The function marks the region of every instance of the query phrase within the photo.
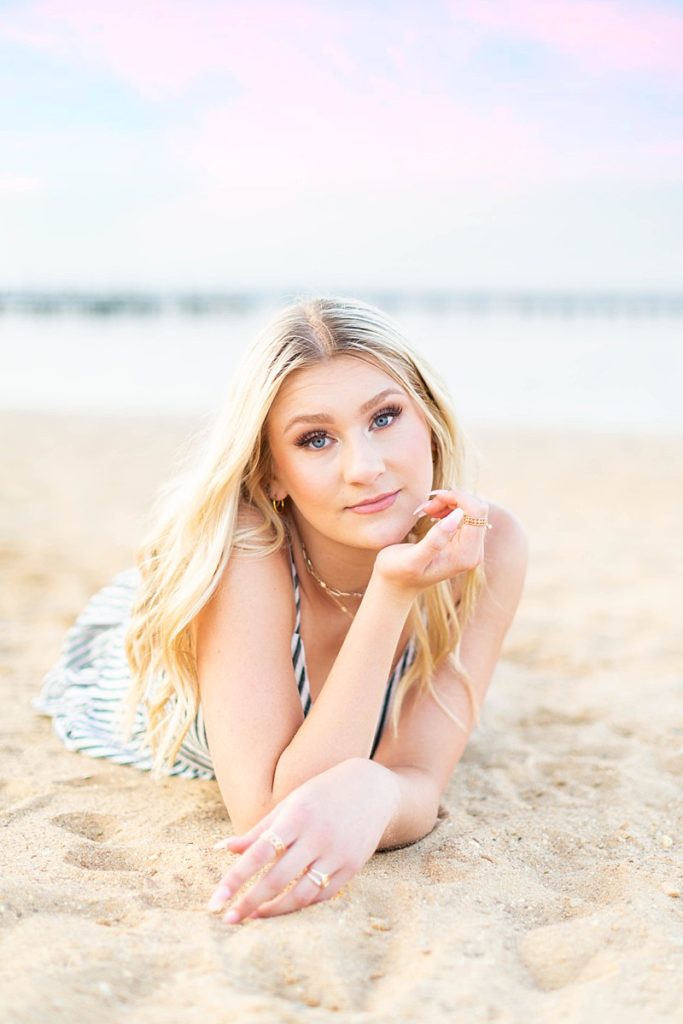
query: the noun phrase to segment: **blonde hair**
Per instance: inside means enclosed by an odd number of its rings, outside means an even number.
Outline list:
[[[285,526],[268,497],[270,462],[265,426],[269,410],[284,380],[293,372],[345,354],[371,361],[394,379],[417,401],[432,431],[435,488],[464,483],[464,438],[456,423],[447,392],[437,375],[415,354],[395,324],[377,308],[354,299],[318,298],[290,305],[272,319],[243,360],[233,380],[223,411],[187,467],[162,491],[154,509],[154,522],[136,558],[141,580],[126,637],[126,651],[133,679],[126,700],[126,726],[130,736],[139,704],[148,712],[147,740],[153,755],[153,774],[158,777],[171,767],[200,705],[196,660],[196,618],[216,589],[233,548],[266,556],[286,542]],[[459,662],[458,649],[463,623],[469,616],[483,578],[480,568],[468,571],[460,604],[456,608],[449,580],[430,587],[414,602],[409,621],[415,640],[415,658],[396,689],[390,721],[395,732],[404,700],[412,689],[430,693],[448,717],[466,728],[436,693],[431,679],[440,664],[449,658],[465,685],[476,722],[479,711],[470,681]],[[423,517],[412,531],[420,539],[430,526]],[[258,511],[259,516],[237,517],[243,503]]]

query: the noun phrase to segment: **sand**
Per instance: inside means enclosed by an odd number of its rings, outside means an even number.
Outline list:
[[[482,721],[444,795],[442,820],[428,837],[411,847],[374,856],[340,899],[291,915],[230,928],[207,913],[204,905],[229,855],[212,851],[213,841],[231,830],[215,783],[171,779],[155,785],[146,774],[66,751],[29,702],[58,651],[64,632],[90,594],[131,562],[146,509],[189,423],[170,420],[120,420],[3,413],[0,417],[0,603],[2,662],[0,996],[11,1024],[76,1022],[328,1022],[634,1022],[683,1021],[683,631],[680,626],[683,570],[683,440],[495,430],[473,431],[480,451],[480,491],[516,509],[531,537],[531,563],[525,595],[492,685]]]

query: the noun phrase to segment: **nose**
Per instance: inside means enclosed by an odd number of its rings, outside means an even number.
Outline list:
[[[369,436],[363,432],[360,436],[356,436],[345,443],[344,450],[343,470],[345,482],[349,484],[370,484],[380,477],[385,470],[384,459],[377,443]]]

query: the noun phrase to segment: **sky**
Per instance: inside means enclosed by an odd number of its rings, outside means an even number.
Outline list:
[[[49,0],[0,2],[0,288],[390,288],[493,288],[666,290],[683,288],[683,0],[432,0],[279,0],[133,0]]]

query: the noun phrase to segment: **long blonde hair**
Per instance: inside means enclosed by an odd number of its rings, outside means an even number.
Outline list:
[[[343,354],[369,360],[395,379],[419,405],[431,429],[433,439],[434,487],[462,485],[465,467],[463,436],[456,423],[446,389],[432,369],[419,359],[394,323],[376,308],[355,299],[320,298],[291,304],[271,320],[243,360],[233,380],[223,411],[182,472],[162,491],[153,511],[153,524],[136,557],[141,580],[125,642],[132,679],[126,702],[126,727],[130,737],[138,705],[146,707],[148,722],[146,739],[152,751],[155,778],[171,767],[200,704],[196,659],[196,618],[216,589],[233,548],[266,556],[286,543],[285,529],[268,496],[270,461],[265,426],[269,410],[284,380],[293,372]],[[435,670],[447,657],[462,677],[476,721],[479,711],[470,681],[459,662],[458,649],[463,624],[471,612],[482,577],[481,569],[469,570],[460,603],[456,608],[449,580],[430,587],[414,602],[409,618],[415,641],[415,659],[397,687],[390,720],[396,731],[403,701],[413,688],[430,693],[448,716],[466,728],[435,692],[432,681]],[[237,517],[243,503],[258,511],[259,517]],[[419,539],[430,526],[423,517],[412,532]]]

